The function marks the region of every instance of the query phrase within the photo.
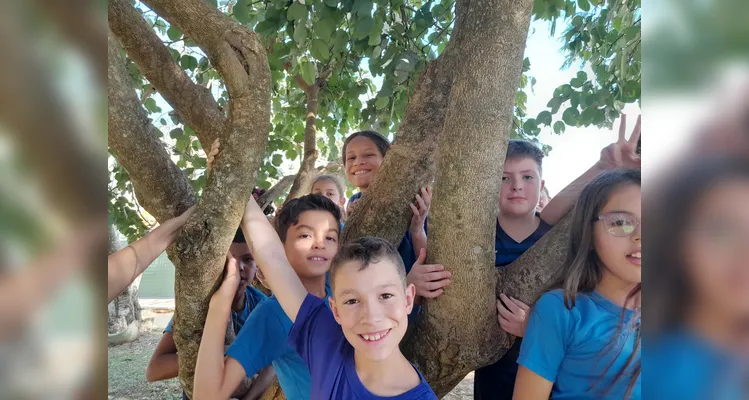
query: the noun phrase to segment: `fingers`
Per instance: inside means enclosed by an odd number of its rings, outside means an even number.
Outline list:
[[[450,285],[451,281],[448,279],[442,279],[444,280],[436,281],[432,281],[426,282],[422,285],[424,290],[429,291],[433,291],[444,288],[445,287]]]
[[[414,217],[419,217],[420,215],[419,209],[413,204],[411,202],[409,205],[412,211]]]
[[[638,116],[636,124],[631,136],[629,140],[629,143],[634,146],[636,146],[640,137],[641,133],[641,116],[642,115]]]
[[[502,304],[498,299],[497,304],[497,309],[499,313],[499,315],[503,317],[508,320],[515,320],[516,318],[511,311],[506,308],[504,304]]]
[[[444,271],[444,266],[440,264],[422,264],[417,260],[417,264],[411,272],[415,272],[417,274],[421,274],[421,275],[435,272]],[[426,251],[425,249],[421,249],[424,254]],[[420,253],[420,257],[421,255],[423,253]],[[418,258],[421,260],[421,257]]]
[[[420,294],[422,297],[431,299],[435,298],[439,296],[444,292],[442,289],[437,289],[439,290],[429,291],[425,292]]]
[[[511,300],[521,309],[527,313],[530,309],[530,307],[526,304],[519,300],[514,298],[515,297],[510,297],[510,301]]]
[[[521,314],[523,311],[516,303],[507,296],[504,294],[500,294],[500,297],[509,310],[514,314]]]
[[[418,205],[418,209],[420,213],[422,216],[426,214],[428,210],[428,206],[426,204],[424,200],[421,196],[417,194],[416,197],[416,201]]]
[[[421,265],[425,262],[426,258],[426,249],[421,247],[419,255],[414,265],[418,265],[417,264]],[[440,265],[439,265],[440,267],[442,266]]]
[[[431,272],[423,274],[423,280],[427,282],[438,281],[445,279],[450,279],[452,274],[448,271],[440,271],[438,272]]]
[[[624,142],[627,140],[625,139],[626,133],[626,114],[622,114],[620,120],[619,130],[618,139],[619,142]]]

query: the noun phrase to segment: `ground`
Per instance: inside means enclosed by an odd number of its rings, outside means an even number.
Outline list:
[[[143,318],[147,321],[138,339],[134,342],[108,348],[108,357],[109,400],[149,400],[154,399],[177,400],[181,399],[181,389],[177,378],[159,382],[149,383],[145,381],[145,370],[154,349],[160,339],[163,328],[171,316],[171,310],[155,309],[143,309]],[[471,373],[450,393],[442,400],[466,400],[473,399],[473,373]]]

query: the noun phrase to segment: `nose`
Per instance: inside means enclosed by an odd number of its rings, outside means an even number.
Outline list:
[[[313,244],[313,248],[318,249],[325,249],[325,234],[321,234],[323,235],[314,235],[315,239]]]
[[[364,307],[364,311],[362,317],[362,324],[374,326],[383,319],[383,310],[381,305],[376,301],[365,301]]]
[[[635,229],[632,235],[631,236],[632,241],[638,243],[641,241],[641,224],[638,224]]]

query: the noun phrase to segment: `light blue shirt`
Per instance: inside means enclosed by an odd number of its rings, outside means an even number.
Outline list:
[[[577,294],[575,306],[570,309],[565,308],[562,290],[555,290],[543,295],[534,306],[529,317],[519,356],[518,363],[553,383],[551,399],[623,399],[630,382],[630,377],[640,357],[639,349],[634,360],[623,376],[614,383],[614,378],[624,367],[635,350],[636,333],[629,323],[619,332],[623,309],[597,293]],[[640,380],[639,376],[631,394],[631,399],[641,399]],[[631,321],[632,311],[627,309],[624,321]]]

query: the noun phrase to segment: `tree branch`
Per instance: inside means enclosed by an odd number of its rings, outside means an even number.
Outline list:
[[[119,44],[110,31],[108,35],[108,103],[109,107],[108,122],[109,134],[107,143],[120,164],[128,171],[137,199],[142,206],[159,221],[163,222],[180,214],[196,203],[194,192],[188,180],[172,160],[158,137],[157,130],[149,121],[147,113],[141,106],[121,56]]]
[[[129,0],[109,0],[108,19],[111,30],[118,37],[129,56],[148,80],[181,117],[196,133],[203,148],[209,149],[213,140],[219,137],[226,120],[210,90],[193,82],[181,67],[174,62],[168,49],[142,16],[131,4]]]
[[[305,90],[307,102],[304,135],[304,152],[300,167],[286,201],[299,197],[310,190],[310,186],[315,174],[314,166],[318,156],[318,152],[316,148],[316,122],[318,110],[318,96],[320,88],[319,78],[314,85],[309,86],[302,80],[307,89]]]

